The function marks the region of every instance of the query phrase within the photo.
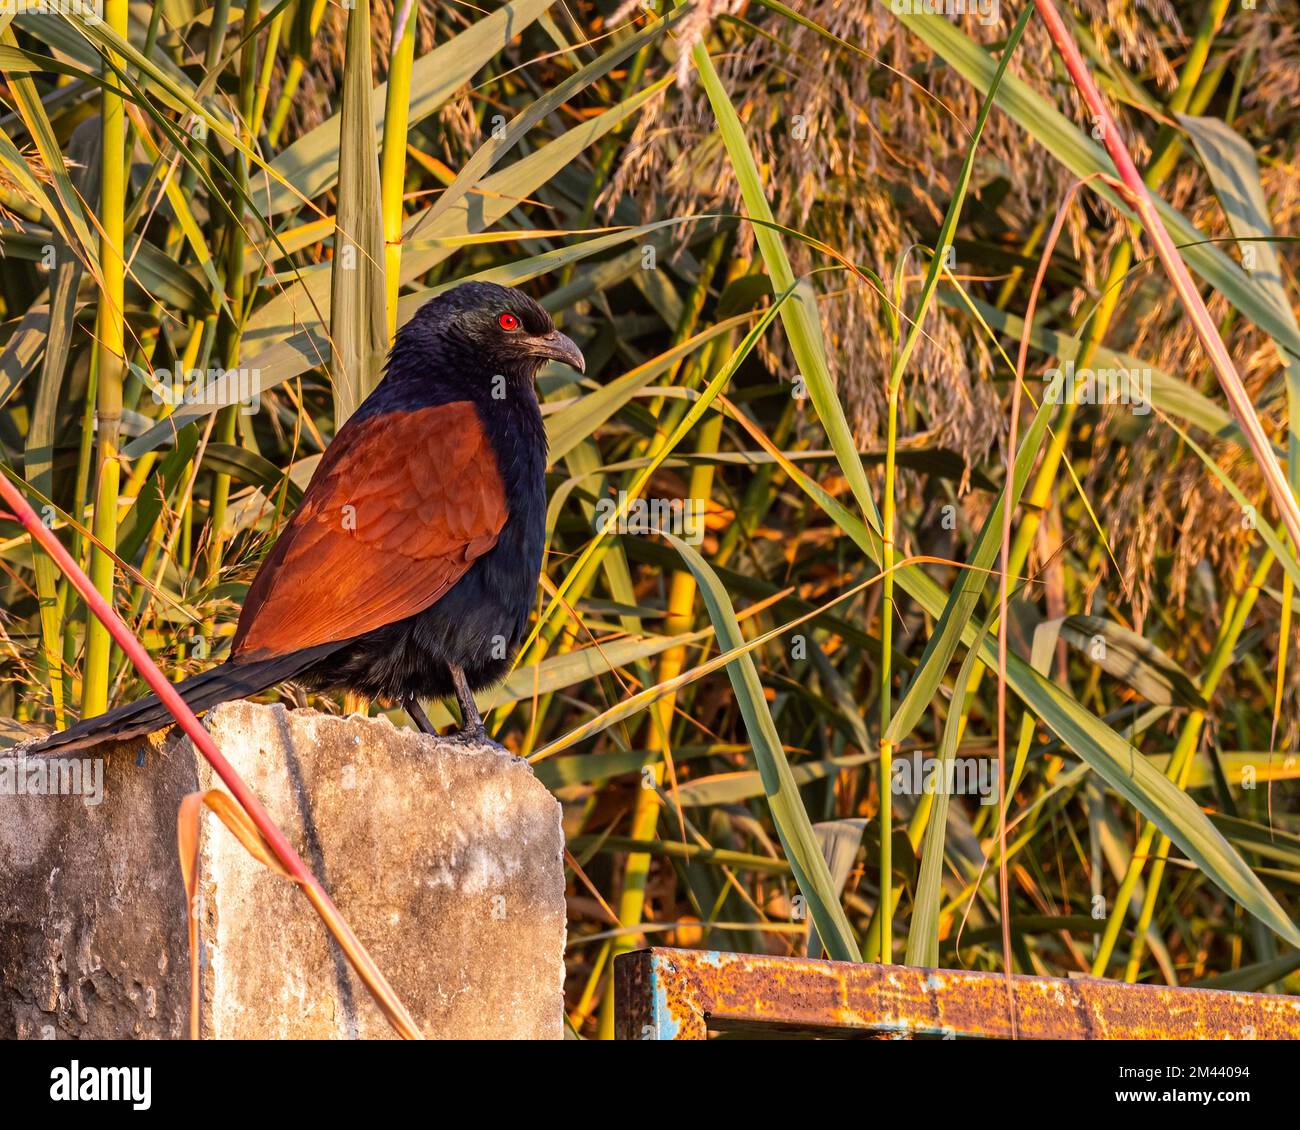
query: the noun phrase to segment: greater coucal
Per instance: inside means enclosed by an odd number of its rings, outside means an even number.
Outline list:
[[[585,372],[584,356],[541,306],[518,290],[487,283],[464,283],[432,299],[398,333],[382,380],[327,447],[296,511],[260,567],[247,594],[227,661],[180,684],[178,690],[196,713],[288,680],[400,703],[424,732],[434,732],[418,700],[456,696],[466,737],[485,735],[472,693],[503,678],[524,636],[541,566],[545,534],[547,441],[533,382],[544,361],[555,358]],[[34,744],[27,752],[38,753],[139,736],[167,725],[171,716],[154,696],[92,718]]]

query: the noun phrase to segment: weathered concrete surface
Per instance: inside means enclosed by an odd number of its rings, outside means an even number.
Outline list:
[[[563,1029],[564,886],[559,805],[523,762],[495,747],[441,742],[373,720],[235,703],[214,710],[207,723],[218,744],[325,885],[427,1036],[449,1038],[561,1038]],[[188,948],[175,838],[177,808],[186,793],[219,785],[205,763],[179,734],[166,741],[104,748],[103,803],[89,808],[77,797],[0,796],[0,1037],[177,1037],[188,1029]],[[392,1032],[296,887],[257,864],[210,813],[205,818],[200,864],[204,1035],[228,1038],[387,1038]]]
[[[183,796],[198,787],[193,758],[138,743],[133,746],[106,746],[81,761],[88,766],[100,758],[102,803],[87,805],[80,796],[0,795],[0,1038],[148,1038],[181,1036],[188,1028],[188,967],[184,896],[177,863],[176,814]]]

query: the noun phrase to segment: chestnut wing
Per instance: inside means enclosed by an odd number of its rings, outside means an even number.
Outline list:
[[[248,593],[231,648],[234,658],[262,658],[352,638],[413,615],[435,603],[495,543],[509,512],[495,456],[473,404],[456,403],[377,416],[345,424],[324,454],[299,507],[263,563]]]

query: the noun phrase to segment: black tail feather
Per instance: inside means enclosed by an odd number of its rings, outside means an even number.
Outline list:
[[[280,656],[255,661],[227,662],[185,680],[175,687],[194,713],[201,713],[223,702],[247,697],[295,677],[340,645],[332,643]],[[119,741],[142,736],[171,725],[174,720],[170,712],[154,694],[140,700],[118,707],[23,747],[26,757],[66,752],[109,741]]]

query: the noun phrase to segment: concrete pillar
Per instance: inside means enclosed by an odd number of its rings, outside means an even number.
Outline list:
[[[426,1035],[435,1038],[562,1038],[563,1030],[564,883],[559,805],[524,762],[493,746],[444,742],[378,721],[240,703],[218,707],[206,721],[217,743],[326,887]],[[220,784],[182,734],[102,748],[84,758],[83,796],[9,795],[0,778],[0,1038],[181,1038],[188,1030],[189,963],[184,898],[177,857],[176,814],[183,795]],[[301,893],[254,861],[211,813],[205,815],[200,855],[203,1033],[216,1038],[383,1038],[393,1034]],[[97,770],[103,795],[94,804]]]

